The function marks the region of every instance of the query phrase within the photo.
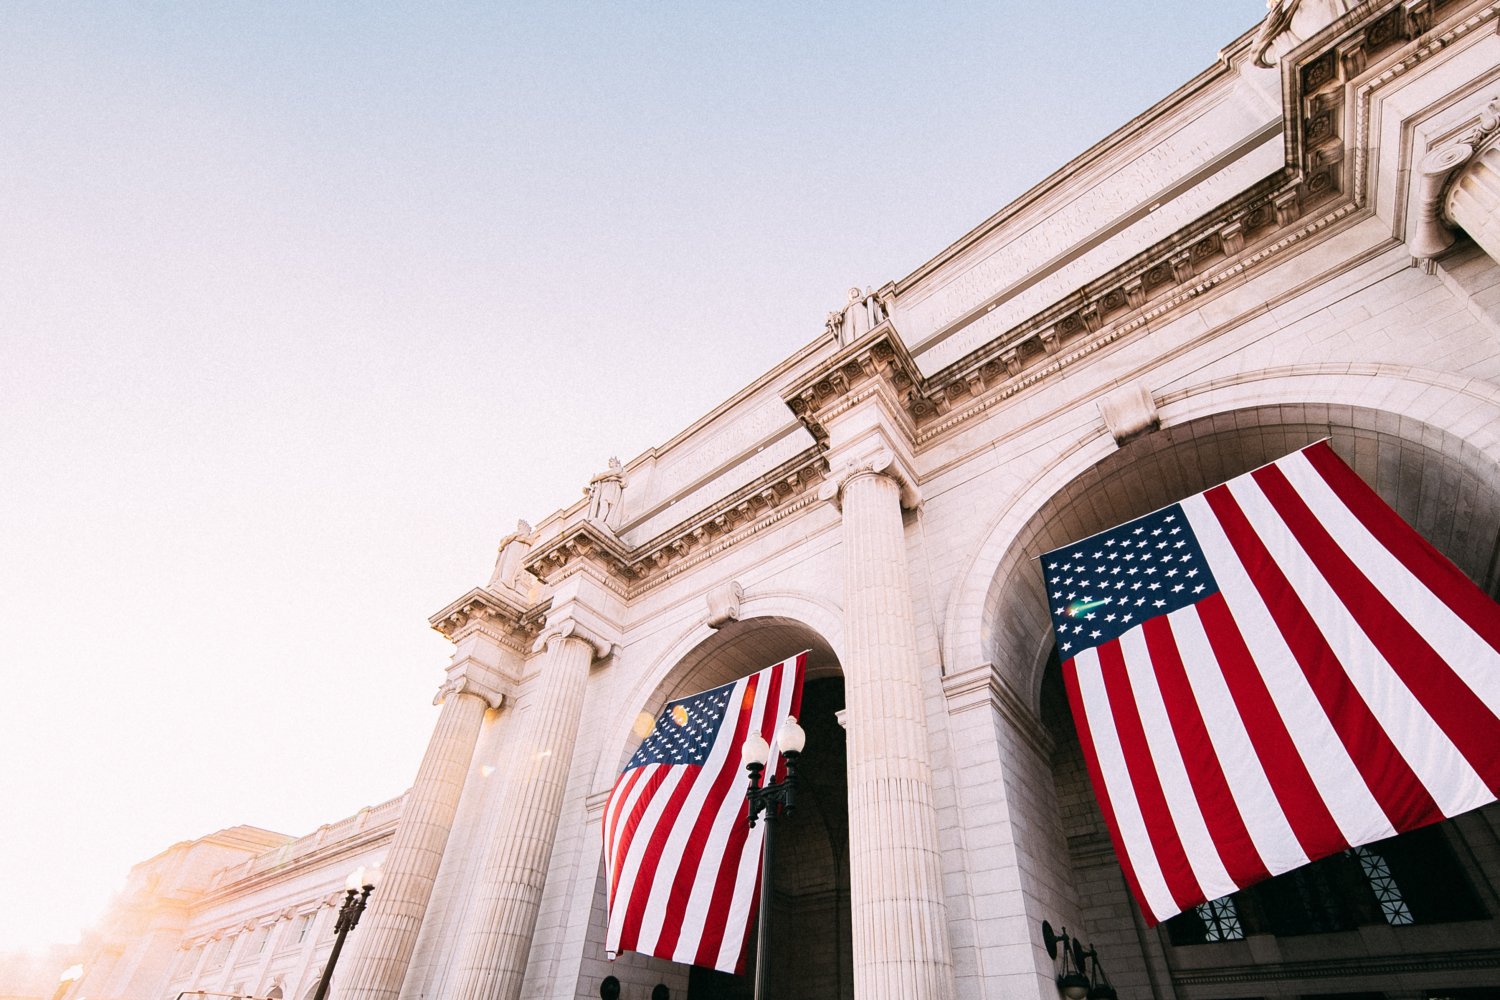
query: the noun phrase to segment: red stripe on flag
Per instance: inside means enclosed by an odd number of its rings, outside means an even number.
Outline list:
[[[1394,745],[1348,677],[1315,620],[1295,592],[1226,486],[1220,485],[1202,494],[1217,518],[1338,737],[1392,826],[1400,827],[1402,818],[1421,814],[1441,819],[1441,811]]]
[[[1205,895],[1188,860],[1158,776],[1118,639],[1097,646],[1103,680],[1121,749],[1151,842],[1169,891],[1180,911],[1204,900]]]
[[[1123,840],[1098,758],[1091,732],[1087,723],[1088,715],[1085,709],[1078,681],[1076,664],[1070,659],[1063,664],[1062,670],[1066,688],[1076,726],[1076,730],[1088,772],[1118,860],[1128,887],[1140,906],[1148,927],[1159,922],[1147,902]]]
[[[644,814],[656,792],[669,773],[667,769],[658,765],[648,765],[634,769],[644,774],[643,779],[647,784],[631,808],[630,813],[619,830],[616,841],[616,859],[613,876],[613,882],[610,888],[610,900],[613,901],[617,892],[623,866],[631,844]]]
[[[1222,593],[1213,594],[1195,605],[1231,696],[1271,788],[1306,858],[1316,858],[1347,848],[1348,844],[1322,798],[1281,717]]]
[[[1252,840],[1224,773],[1187,675],[1168,615],[1143,622],[1143,634],[1163,700],[1200,810],[1218,853],[1231,879],[1242,887],[1270,876]]]
[[[671,886],[662,932],[654,949],[656,954],[673,954],[680,937],[688,903],[704,862],[704,850],[723,802],[735,791],[740,765],[739,749],[747,737],[752,711],[741,711],[738,716],[733,740],[720,768],[683,848],[684,863],[679,868]],[[774,706],[779,695],[781,672],[771,674],[767,706]],[[734,854],[726,853],[723,857],[710,859],[724,868],[738,857]],[[753,681],[746,698],[755,698]]]
[[[1406,523],[1332,451],[1327,442],[1321,442],[1303,450],[1308,461],[1371,535],[1490,646],[1500,653],[1500,615],[1496,614],[1495,603],[1476,585]]]
[[[1500,794],[1500,720],[1360,570],[1317,519],[1278,466],[1268,466],[1255,472],[1254,477],[1269,501],[1361,629],[1422,706],[1484,780],[1492,793]],[[1399,831],[1440,818],[1426,814],[1392,820]]]

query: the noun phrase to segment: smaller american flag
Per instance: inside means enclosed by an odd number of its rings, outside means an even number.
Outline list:
[[[604,808],[603,832],[609,913],[606,953],[611,959],[624,950],[729,972],[742,972],[746,942],[755,910],[764,826],[749,829],[739,748],[752,731],[769,741],[785,717],[799,713],[806,652],[747,677],[668,704],[620,775]],[[773,751],[767,772],[774,774],[781,763]]]

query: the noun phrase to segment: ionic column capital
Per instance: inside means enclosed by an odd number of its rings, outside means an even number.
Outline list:
[[[508,684],[504,687],[495,685],[492,680],[479,677],[468,672],[448,677],[439,687],[433,698],[433,705],[441,705],[451,696],[462,694],[470,694],[478,697],[485,702],[487,708],[497,710],[503,705],[506,699]]]
[[[844,492],[848,484],[863,476],[880,476],[888,478],[895,482],[899,488],[901,506],[909,510],[919,510],[923,503],[915,473],[889,448],[883,447],[863,458],[846,460],[819,488],[819,499],[833,503],[842,513]]]
[[[574,614],[556,621],[549,615],[547,624],[533,645],[532,652],[538,652],[553,648],[554,644],[569,639],[581,641],[589,646],[593,658],[603,659],[613,654],[617,647],[614,637],[614,630],[597,622],[585,622]]]
[[[1418,164],[1414,184],[1414,211],[1408,242],[1414,257],[1425,259],[1435,258],[1454,243],[1454,228],[1462,229],[1494,258],[1500,250],[1500,236],[1494,220],[1500,212],[1500,194],[1496,193],[1495,182],[1500,173],[1500,98],[1490,100],[1481,111],[1476,125],[1463,138],[1429,152]]]

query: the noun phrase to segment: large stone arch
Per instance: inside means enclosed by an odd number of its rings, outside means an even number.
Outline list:
[[[1038,575],[1025,571],[1042,552],[1193,493],[1324,436],[1397,510],[1481,584],[1494,588],[1490,549],[1465,544],[1475,513],[1487,527],[1500,515],[1500,392],[1486,384],[1423,369],[1348,365],[1265,370],[1197,384],[1158,397],[1163,429],[1119,446],[1104,431],[1040,469],[996,516],[955,589],[944,620],[946,661],[962,667],[990,661],[1034,710],[1038,704],[1041,674],[1051,644]],[[1446,533],[1438,527],[1432,502],[1410,494],[1411,481],[1432,474],[1458,499],[1488,497],[1463,525],[1453,517]],[[1144,482],[1139,473],[1154,462],[1168,471]],[[1182,464],[1188,453],[1203,459],[1195,472]],[[1088,504],[1073,502],[1087,492]]]
[[[832,601],[795,592],[769,592],[742,598],[738,618],[715,630],[702,623],[684,630],[632,684],[611,724],[594,782],[594,808],[602,810],[603,798],[650,723],[670,700],[738,679],[806,649],[808,653],[803,722],[808,734],[797,817],[777,841],[773,947],[780,966],[799,966],[776,995],[799,999],[852,997],[845,762],[842,731],[827,700],[832,696],[842,708],[841,611]],[[749,996],[750,978],[738,977],[732,982],[705,976],[669,962],[626,953],[607,969],[623,984],[622,996],[648,996],[655,983],[667,984],[672,996],[690,999]],[[602,955],[605,928],[603,871],[601,858],[585,945],[587,956]],[[579,984],[578,997],[590,996],[587,975]]]

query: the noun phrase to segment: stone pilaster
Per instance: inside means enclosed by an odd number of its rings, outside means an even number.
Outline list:
[[[847,714],[851,884],[855,993],[861,1000],[947,1000],[955,995],[942,884],[927,730],[902,521],[902,494],[913,494],[912,485],[896,472],[889,452],[847,471],[834,498],[842,501],[845,588],[845,683]]]
[[[502,767],[505,784],[495,839],[491,845],[458,953],[452,997],[456,1000],[515,1000],[519,996],[563,802],[591,661],[610,648],[571,620],[547,630],[537,644],[547,651],[518,721],[519,732]]]
[[[1493,142],[1474,154],[1453,179],[1446,195],[1444,208],[1447,218],[1460,227],[1495,261],[1500,262],[1500,146]]]

